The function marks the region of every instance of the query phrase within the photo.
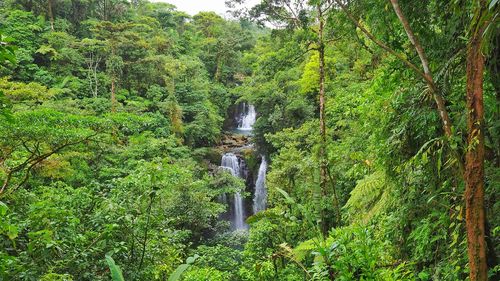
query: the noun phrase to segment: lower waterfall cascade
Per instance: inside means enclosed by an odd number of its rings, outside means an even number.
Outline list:
[[[267,191],[266,186],[266,182],[267,162],[264,155],[262,157],[261,164],[260,164],[258,172],[258,176],[255,185],[255,192],[253,200],[253,212],[254,214],[258,213],[258,212],[266,209]]]
[[[233,212],[231,220],[232,225],[233,229],[237,230],[246,229],[247,227],[244,221],[245,219],[245,215],[244,204],[243,199],[240,192],[235,192],[233,200]],[[228,170],[233,176],[243,178],[243,173],[240,168],[240,159],[233,153],[225,153],[222,157],[220,166],[224,169]]]

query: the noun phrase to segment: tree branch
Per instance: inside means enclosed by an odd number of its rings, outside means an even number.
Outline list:
[[[424,72],[425,75],[429,76],[429,80],[432,80],[432,78],[429,66],[428,60],[420,43],[417,38],[414,34],[410,26],[408,21],[404,15],[399,5],[398,0],[390,0],[391,3],[395,12],[403,26],[408,37],[410,41],[415,48],[418,55],[421,61]]]
[[[450,119],[446,108],[444,99],[437,88],[431,75],[427,60],[422,48],[409,26],[408,22],[402,13],[398,4],[395,8],[396,13],[401,21],[410,40],[417,50],[422,63],[423,71],[407,59],[402,55],[395,51],[378,39],[361,24],[348,10],[345,4],[343,4],[341,0],[334,0],[344,12],[351,21],[373,42],[380,47],[400,60],[417,74],[422,77],[429,87],[435,101],[438,113],[441,119],[445,136],[450,140],[453,136],[451,119]],[[456,158],[458,167],[462,175],[465,167],[459,153],[456,149],[453,149],[452,154]],[[397,4],[397,0],[389,0],[392,2]]]
[[[345,5],[339,0],[334,0],[340,7],[355,26],[359,28],[370,40],[383,49],[397,58],[405,64],[420,76],[427,81],[426,76],[420,69],[408,60],[402,55],[398,53],[381,41],[379,40],[361,24],[359,20],[358,20],[350,13]]]
[[[10,170],[9,171],[6,178],[3,183],[2,187],[0,190],[0,197],[2,197],[10,182],[14,173],[16,173],[22,170],[27,166],[28,166],[26,173],[23,179],[13,190],[13,191],[17,189],[25,183],[29,179],[29,175],[32,168],[49,157],[65,148],[69,146],[75,145],[89,140],[93,137],[99,133],[96,133],[84,138],[77,141],[65,143],[51,151],[37,156],[33,154],[28,157],[24,162]]]

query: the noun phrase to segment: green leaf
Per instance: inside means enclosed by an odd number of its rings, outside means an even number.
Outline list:
[[[115,262],[111,256],[107,254],[106,255],[105,257],[107,262],[110,269],[111,275],[113,281],[124,281],[124,279],[122,273],[122,272],[119,266],[115,264]]]
[[[7,235],[11,241],[18,237],[18,232],[19,234],[18,228],[14,225],[8,225],[7,230]]]
[[[498,0],[491,0],[490,5],[489,3],[489,8],[491,11],[498,2]]]
[[[199,258],[199,255],[196,254],[192,257],[188,257],[186,261],[187,264],[193,264],[196,260],[197,259]]]
[[[4,203],[1,200],[0,203],[0,216],[2,216],[2,217],[6,215],[8,210],[8,206]]]
[[[170,276],[168,280],[169,281],[175,281],[180,280],[181,275],[199,258],[199,255],[196,254],[192,257],[188,257],[185,264],[183,264],[179,265],[176,269]]]
[[[181,275],[183,274],[185,270],[186,270],[191,266],[188,264],[181,264],[181,265],[177,267],[175,271],[171,274],[168,280],[169,281],[175,281],[180,280]]]
[[[276,188],[278,192],[280,192],[289,204],[294,204],[295,202],[295,200],[291,197],[290,197],[288,193],[282,189],[278,188]]]

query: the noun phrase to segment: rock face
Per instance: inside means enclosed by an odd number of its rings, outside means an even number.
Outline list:
[[[226,151],[237,150],[244,147],[247,147],[250,142],[250,138],[247,136],[235,134],[226,134],[221,141],[221,145],[219,147],[222,151]]]

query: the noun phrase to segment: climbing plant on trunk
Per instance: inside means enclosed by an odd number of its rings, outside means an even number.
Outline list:
[[[473,19],[470,28],[470,34],[467,49],[467,59],[466,76],[467,80],[466,93],[467,117],[467,148],[465,156],[465,172],[464,176],[465,184],[465,192],[464,197],[466,209],[466,223],[468,246],[468,253],[470,272],[470,279],[484,281],[488,279],[486,252],[485,227],[486,222],[484,205],[485,195],[484,163],[485,159],[485,145],[484,140],[485,136],[484,117],[483,85],[484,77],[485,58],[482,51],[482,47],[484,43],[484,37],[486,29],[490,23],[492,15],[488,10],[485,0],[478,0],[474,2],[474,10]]]

